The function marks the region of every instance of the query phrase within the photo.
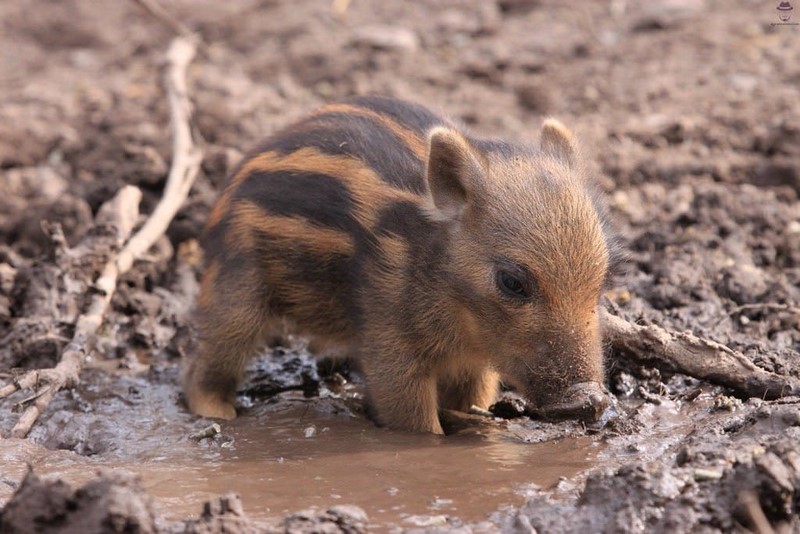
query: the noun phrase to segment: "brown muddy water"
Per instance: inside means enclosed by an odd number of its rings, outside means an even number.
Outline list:
[[[63,400],[65,410],[57,410],[31,435],[40,445],[27,440],[0,440],[0,503],[8,499],[29,464],[41,475],[61,478],[76,484],[89,480],[98,468],[124,470],[139,474],[147,491],[156,498],[168,519],[184,519],[198,515],[203,502],[224,492],[235,491],[242,496],[246,513],[254,519],[274,518],[304,508],[356,503],[368,513],[372,527],[436,525],[447,515],[477,523],[510,506],[520,506],[535,488],[556,488],[567,492],[592,468],[612,465],[632,457],[653,455],[688,433],[691,416],[675,403],[641,406],[636,412],[649,428],[639,436],[626,436],[604,441],[588,435],[544,438],[542,426],[532,429],[518,419],[445,437],[400,433],[378,428],[357,411],[360,397],[357,386],[337,395],[323,388],[319,397],[305,398],[301,391],[287,391],[252,405],[237,420],[223,424],[220,435],[195,442],[188,436],[210,423],[188,416],[178,400],[177,387],[171,379],[160,384],[149,377],[124,372],[115,375],[99,374],[83,383],[94,384]],[[82,439],[84,455],[56,449],[74,445],[74,435]],[[75,403],[88,406],[83,412],[65,409]]]
[[[594,464],[599,446],[586,436],[530,445],[508,437],[471,435],[444,437],[404,434],[376,428],[369,421],[347,414],[326,414],[324,407],[300,399],[282,398],[279,408],[263,416],[245,416],[223,427],[223,435],[212,444],[189,440],[166,427],[160,437],[126,441],[112,454],[86,457],[65,451],[52,451],[23,440],[0,440],[0,452],[5,480],[20,480],[28,463],[40,474],[79,483],[90,479],[97,468],[123,469],[141,475],[145,489],[159,501],[169,519],[183,519],[198,515],[202,502],[229,490],[241,493],[246,511],[253,519],[265,519],[313,506],[324,507],[344,503],[357,504],[366,510],[374,525],[435,523],[437,515],[454,515],[469,521],[481,521],[491,513],[507,505],[522,505],[525,495],[533,486],[550,487],[562,477],[571,478]],[[0,496],[4,500],[11,496],[7,485]]]

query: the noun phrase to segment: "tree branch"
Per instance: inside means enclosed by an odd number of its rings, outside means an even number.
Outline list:
[[[697,337],[687,332],[673,332],[655,325],[643,326],[632,323],[613,315],[601,306],[600,317],[605,339],[625,357],[638,363],[660,365],[674,371],[730,388],[743,395],[768,399],[800,394],[800,380],[766,371],[756,366],[742,354],[716,342]]]
[[[33,404],[27,407],[12,431],[14,437],[25,437],[39,416],[47,407],[60,389],[77,385],[87,354],[91,351],[115,290],[118,278],[129,270],[133,265],[163,234],[186,199],[198,173],[203,153],[193,142],[191,126],[191,105],[189,101],[186,78],[188,67],[196,53],[197,43],[193,36],[181,35],[173,40],[167,53],[166,87],[170,108],[170,117],[173,135],[173,160],[161,201],[141,229],[129,240],[118,254],[112,254],[93,285],[92,297],[86,311],[78,316],[73,337],[63,351],[56,368],[30,371],[0,390],[0,400],[21,389],[39,388],[32,398]],[[96,219],[97,224],[111,223],[117,228],[120,244],[127,239],[138,217],[138,205],[142,194],[138,188],[127,186],[101,208]]]

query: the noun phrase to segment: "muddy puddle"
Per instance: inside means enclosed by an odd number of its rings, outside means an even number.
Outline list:
[[[525,489],[530,485],[551,486],[562,477],[572,477],[593,464],[598,448],[586,437],[539,444],[524,444],[499,436],[453,436],[448,438],[408,435],[375,428],[367,421],[346,416],[328,417],[317,414],[309,415],[306,407],[293,407],[259,420],[243,419],[229,429],[236,442],[236,450],[221,453],[219,462],[214,462],[207,475],[208,484],[216,487],[211,493],[218,493],[223,486],[236,487],[239,477],[248,477],[243,493],[245,506],[254,513],[270,515],[289,513],[301,503],[323,507],[340,502],[358,503],[376,523],[396,523],[403,519],[418,520],[414,516],[445,514],[479,522],[501,506],[522,503]]]
[[[179,402],[175,368],[163,371],[160,380],[124,372],[109,376],[106,368],[104,379],[59,400],[64,410],[47,419],[33,434],[34,441],[0,440],[0,460],[4,484],[0,484],[0,501],[8,499],[29,465],[49,478],[60,477],[76,485],[90,480],[99,468],[130,471],[140,476],[146,491],[156,498],[166,519],[181,520],[196,516],[205,501],[231,490],[241,494],[246,513],[255,521],[276,518],[310,506],[322,509],[339,504],[356,504],[365,510],[373,527],[440,525],[445,516],[479,524],[496,512],[522,505],[535,490],[556,488],[556,493],[568,492],[593,469],[618,465],[620,461],[657,456],[668,446],[683,438],[691,429],[691,422],[704,412],[702,396],[689,406],[674,402],[619,407],[633,414],[644,431],[637,434],[603,438],[553,425],[551,437],[542,441],[543,423],[519,419],[483,425],[445,437],[400,433],[378,428],[360,413],[360,387],[348,385],[339,395],[323,387],[318,397],[306,398],[301,390],[290,390],[252,403],[237,420],[222,424],[220,435],[199,440],[188,437],[210,423],[187,415]],[[300,387],[301,375],[309,375],[310,358],[296,356],[287,358],[262,358],[254,370],[256,375],[265,370],[283,379],[282,388]],[[81,444],[60,441],[65,434],[81,437]],[[84,451],[82,456],[59,448]],[[295,375],[280,371],[290,366]],[[75,410],[74,405],[92,408]]]
[[[49,477],[60,477],[75,484],[91,480],[97,468],[124,469],[141,475],[144,488],[159,501],[167,518],[176,520],[196,516],[205,500],[232,490],[240,493],[249,516],[254,519],[268,519],[308,507],[322,508],[344,503],[356,503],[366,511],[374,525],[416,525],[436,521],[436,515],[456,516],[466,521],[480,521],[501,507],[522,504],[527,491],[535,487],[551,487],[562,478],[571,478],[595,464],[599,446],[586,436],[535,444],[522,443],[510,437],[469,435],[442,437],[408,435],[377,428],[363,418],[347,414],[327,414],[318,406],[286,394],[264,414],[252,413],[223,426],[222,435],[196,443],[174,428],[163,428],[160,436],[118,443],[113,453],[85,458],[65,451],[50,451],[28,442],[10,440],[0,441],[0,455],[6,480],[20,480],[28,464]],[[118,416],[120,426],[133,421],[123,421],[124,414]]]

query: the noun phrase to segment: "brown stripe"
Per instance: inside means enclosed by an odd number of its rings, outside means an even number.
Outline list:
[[[393,188],[382,181],[373,170],[366,166],[359,160],[349,156],[337,156],[325,154],[314,148],[305,147],[284,156],[275,152],[267,152],[257,155],[246,163],[234,179],[237,183],[253,173],[262,172],[299,172],[324,174],[341,180],[352,196],[356,207],[355,217],[365,228],[372,228],[377,221],[380,209],[388,202],[398,200],[419,201],[419,197],[415,194]]]
[[[344,156],[327,156],[314,148],[306,147],[284,156],[272,151],[262,153],[245,162],[234,175],[214,206],[207,222],[207,228],[211,228],[220,222],[230,206],[230,198],[237,185],[254,171],[276,171],[285,170],[303,172],[318,172],[341,178],[349,183],[348,175],[362,174],[367,169],[363,162]],[[330,104],[309,115],[313,118],[333,113],[354,114],[369,118],[383,126],[394,134],[423,162],[427,159],[427,143],[416,132],[400,124],[389,117],[366,108],[348,104]],[[331,158],[330,162],[323,163],[318,169],[312,166],[315,162],[307,161],[299,161],[294,156],[305,156],[309,154],[314,157]],[[344,165],[345,169],[336,169],[337,164]],[[278,161],[284,162],[279,166]]]
[[[215,203],[209,215],[206,225],[206,229],[209,229],[215,226],[222,220],[228,209],[230,202],[230,194],[228,189],[226,188],[222,193]]]
[[[336,254],[349,256],[354,253],[354,246],[353,239],[345,233],[331,229],[312,226],[302,218],[273,215],[267,213],[253,202],[244,200],[235,204],[233,208],[229,235],[230,247],[249,250],[254,249],[257,243],[256,239],[259,233],[267,234],[272,241],[285,242],[287,246],[299,244],[309,251],[323,256]]]

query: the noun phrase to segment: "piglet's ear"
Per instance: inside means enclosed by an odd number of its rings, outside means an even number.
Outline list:
[[[482,157],[462,134],[452,129],[444,127],[436,127],[429,133],[429,153],[426,172],[426,177],[435,208],[446,218],[457,218],[468,205],[474,201],[485,174],[485,170],[481,163]]]
[[[548,117],[543,124],[541,134],[541,148],[544,153],[559,160],[573,168],[577,166],[579,159],[579,150],[574,136],[570,130],[559,121]]]

